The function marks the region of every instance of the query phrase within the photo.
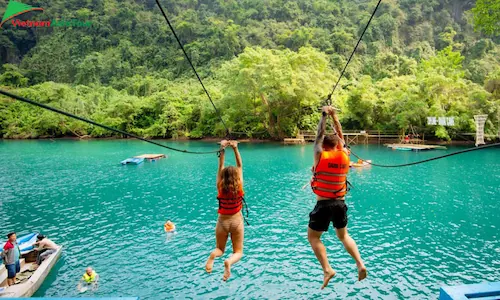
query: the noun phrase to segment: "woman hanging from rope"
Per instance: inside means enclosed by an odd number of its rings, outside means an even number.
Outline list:
[[[217,198],[219,202],[218,219],[215,230],[216,240],[216,247],[211,253],[206,263],[206,271],[211,274],[215,258],[222,256],[224,252],[229,234],[231,238],[233,250],[233,254],[227,259],[224,262],[225,269],[223,279],[225,281],[231,276],[231,266],[240,260],[243,255],[244,225],[244,219],[241,212],[244,202],[242,160],[238,150],[236,141],[230,141],[222,140],[221,145],[216,183],[218,192]],[[225,152],[224,149],[228,146],[232,147],[235,154],[236,162],[236,166],[232,166],[224,167]]]
[[[322,289],[328,285],[330,279],[334,277],[336,273],[329,264],[326,252],[326,249],[321,240],[322,232],[327,232],[330,224],[333,223],[337,236],[344,246],[348,253],[352,256],[356,263],[358,270],[358,280],[363,280],[367,275],[367,270],[360,256],[356,243],[350,236],[347,231],[347,207],[345,203],[345,196],[348,189],[347,174],[349,170],[349,162],[348,149],[343,147],[345,144],[343,137],[341,125],[335,112],[335,109],[329,106],[324,106],[314,146],[314,156],[313,177],[311,181],[311,186],[313,191],[316,195],[317,201],[316,205],[310,214],[310,218],[308,232],[308,239],[315,254],[322,267],[324,274],[324,278]],[[334,127],[337,134],[325,136],[325,131],[328,115],[331,115],[334,121]]]

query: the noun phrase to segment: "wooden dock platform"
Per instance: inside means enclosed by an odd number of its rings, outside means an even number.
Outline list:
[[[383,132],[375,130],[344,130],[343,133],[345,140],[348,145],[367,144],[371,141],[377,140],[380,145],[383,142],[400,141],[400,136],[394,131],[387,131]],[[316,137],[316,131],[300,131],[299,136],[303,137],[306,142],[313,142]],[[333,130],[326,130],[325,134],[334,134]]]
[[[306,142],[304,138],[302,137],[303,138],[297,137],[299,138],[285,138],[283,142],[285,143],[283,144],[305,144]]]
[[[142,158],[150,160],[158,160],[164,158],[166,158],[166,155],[164,154],[142,154],[144,155],[134,156],[134,158]]]
[[[439,150],[447,149],[446,147],[437,145],[414,144],[386,144],[387,147],[390,148],[398,150],[418,151],[430,150],[441,149]]]

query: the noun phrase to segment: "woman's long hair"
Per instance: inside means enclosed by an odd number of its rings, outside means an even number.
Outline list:
[[[233,166],[229,166],[224,168],[221,172],[221,179],[218,183],[218,190],[228,194],[237,195],[242,188],[242,184],[238,168]]]

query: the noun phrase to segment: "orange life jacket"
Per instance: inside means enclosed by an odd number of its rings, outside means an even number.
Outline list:
[[[348,156],[344,151],[338,150],[332,150],[330,151],[323,151],[319,161],[314,170],[314,174],[311,183],[311,188],[315,194],[321,197],[334,199],[345,196],[347,192],[347,174],[349,170],[349,166],[350,160]]]
[[[243,200],[244,193],[241,187],[236,196],[232,193],[224,193],[219,189],[217,198],[219,201],[219,206],[218,213],[225,215],[232,215],[237,213],[242,210],[243,204]]]

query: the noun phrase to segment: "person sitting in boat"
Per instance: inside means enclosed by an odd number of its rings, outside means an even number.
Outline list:
[[[35,269],[46,259],[52,254],[56,252],[59,246],[52,241],[41,234],[40,233],[37,237],[37,242],[35,242],[33,246],[39,246],[35,249],[39,252],[38,253]]]
[[[209,256],[206,263],[206,272],[211,273],[215,258],[223,256],[229,235],[232,241],[233,253],[229,258],[224,261],[225,270],[223,277],[224,282],[231,276],[231,266],[242,258],[243,254],[244,230],[244,219],[241,211],[244,205],[243,178],[242,161],[241,156],[238,150],[236,141],[232,141],[222,140],[216,181],[216,185],[218,192],[217,198],[219,203],[218,216],[218,220],[215,229],[215,234],[216,246]],[[232,166],[224,167],[225,148],[229,146],[233,149],[236,160],[236,166]]]
[[[92,267],[87,267],[87,268],[80,281],[78,285],[78,290],[83,291],[87,290],[88,286],[92,286],[92,289],[95,290],[97,289],[98,285],[99,276]]]
[[[8,239],[3,248],[3,252],[1,253],[1,257],[4,263],[7,270],[7,285],[10,286],[15,284],[17,273],[21,272],[20,271],[20,263],[19,258],[20,260],[21,252],[17,242],[16,232],[12,232],[7,235]]]
[[[170,233],[175,232],[175,224],[169,220],[164,224],[164,229],[166,233]]]

